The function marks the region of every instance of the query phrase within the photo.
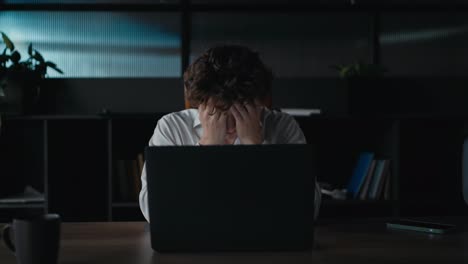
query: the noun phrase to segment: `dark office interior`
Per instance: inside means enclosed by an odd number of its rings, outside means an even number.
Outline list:
[[[26,73],[10,78],[9,87],[35,87],[34,99],[13,103],[0,89],[0,223],[10,223],[14,218],[45,213],[59,214],[63,223],[113,223],[120,225],[145,221],[138,203],[139,178],[143,153],[159,119],[164,115],[185,109],[182,76],[186,68],[206,49],[219,44],[240,44],[255,50],[274,73],[272,108],[283,112],[291,109],[314,110],[310,115],[294,115],[308,142],[317,149],[317,182],[330,190],[346,189],[363,152],[373,153],[374,159],[389,161],[387,177],[377,195],[338,199],[323,193],[317,225],[342,221],[346,223],[374,219],[433,217],[444,219],[465,219],[468,214],[468,204],[463,197],[464,175],[464,142],[468,135],[468,5],[466,1],[340,0],[222,0],[97,0],[0,0],[0,31],[12,41],[23,62],[30,55],[36,60],[49,61],[46,74],[36,79]],[[38,195],[37,200],[23,201],[20,196],[26,188]],[[393,259],[387,263],[421,263],[415,256],[407,259]],[[359,258],[360,263],[387,261],[375,257]],[[0,52],[12,53],[4,39],[0,43]],[[466,259],[466,255],[454,257],[454,263]],[[342,71],[345,67],[355,70],[354,74]],[[306,263],[298,258],[289,263]],[[442,254],[430,263],[439,263]],[[6,67],[0,60],[0,71]]]

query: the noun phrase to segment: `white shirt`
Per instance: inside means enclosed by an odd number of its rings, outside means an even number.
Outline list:
[[[197,109],[188,109],[182,111],[169,114],[162,117],[158,122],[153,135],[149,142],[149,146],[184,146],[197,145],[202,135],[202,127],[199,118]],[[272,111],[265,108],[262,115],[262,119],[264,140],[263,144],[306,144],[305,138],[300,128],[294,118],[288,114],[276,111]],[[149,217],[146,174],[146,165],[144,165],[141,176],[142,186],[139,196],[139,202],[142,213],[148,222],[150,221]],[[321,201],[321,193],[318,184],[316,184],[315,197],[315,217],[317,217]],[[240,144],[239,139],[235,139],[234,145]]]

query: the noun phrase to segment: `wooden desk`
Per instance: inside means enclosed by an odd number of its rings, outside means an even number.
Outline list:
[[[320,224],[316,230],[316,248],[311,252],[236,253],[165,254],[159,254],[151,250],[149,233],[145,229],[145,224],[140,222],[88,223],[63,223],[62,228],[62,238],[59,264],[67,264],[110,263],[114,264],[127,263],[160,263],[183,264],[193,263],[214,264],[237,263],[241,264],[258,263],[343,263],[351,264],[379,263],[468,263],[468,231],[463,224],[458,232],[446,235],[430,235],[421,233],[387,231],[383,220],[368,220],[354,223],[328,223]],[[0,243],[0,264],[16,264],[14,257],[7,249],[3,243]],[[466,219],[460,222],[468,223]]]

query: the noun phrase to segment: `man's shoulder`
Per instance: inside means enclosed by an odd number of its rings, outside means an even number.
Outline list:
[[[279,111],[281,110],[273,109],[267,109],[267,112],[273,116],[278,117],[290,117],[292,116],[287,113]]]
[[[193,125],[193,124],[197,117],[197,110],[195,109],[186,109],[184,110],[170,113],[163,116],[159,121],[159,123],[163,123],[169,125],[182,125],[186,126]]]
[[[288,123],[294,121],[294,117],[288,114],[289,113],[282,112],[278,110],[271,110],[267,109],[265,119],[266,122],[277,124],[282,123]]]

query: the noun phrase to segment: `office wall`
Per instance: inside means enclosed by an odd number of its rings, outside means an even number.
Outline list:
[[[182,26],[180,13],[173,11],[166,12],[146,11],[131,12],[123,11],[40,11],[7,11],[0,13],[0,25],[24,55],[29,42],[48,60],[54,61],[66,73],[62,76],[49,68],[49,78],[43,86],[45,113],[96,113],[105,108],[117,112],[168,112],[182,109],[183,92],[180,78],[182,71]],[[349,110],[349,85],[336,79],[338,74],[329,66],[360,61],[370,63],[375,59],[372,54],[371,31],[372,12],[356,11],[334,11],[330,9],[325,12],[192,12],[188,57],[192,60],[207,48],[218,44],[231,43],[247,45],[258,52],[267,65],[271,67],[276,77],[273,100],[276,107],[291,107],[322,108],[323,112],[333,115],[342,115]],[[452,11],[391,12],[383,10],[380,15],[380,33],[379,38],[381,63],[388,70],[386,76],[396,80],[382,83],[377,87],[365,87],[359,91],[357,100],[362,100],[361,108],[368,104],[368,112],[408,114],[447,113],[464,113],[464,80],[466,65],[465,55],[468,50],[467,15],[460,10]],[[7,3],[47,3],[68,1],[7,1]],[[423,80],[430,77],[442,77],[440,81]],[[457,76],[456,80],[442,79],[447,76]],[[210,1],[200,0],[193,3],[207,3]],[[67,3],[89,2],[74,0]]]
[[[135,79],[123,78],[83,78],[61,79],[46,79],[42,85],[41,112],[45,114],[97,114],[105,110],[117,113],[140,113],[171,112],[180,110],[184,108],[183,82],[181,78],[139,78]],[[280,78],[273,81],[273,106],[277,108],[316,108],[323,109],[324,113],[332,115],[345,115],[347,111],[347,92],[346,87],[342,81],[334,78]]]

